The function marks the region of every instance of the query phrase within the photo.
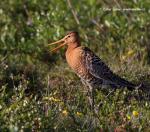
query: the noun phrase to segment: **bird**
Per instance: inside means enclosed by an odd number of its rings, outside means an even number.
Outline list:
[[[71,31],[65,35],[65,37],[55,42],[48,44],[48,46],[54,45],[58,44],[58,46],[50,51],[50,52],[54,52],[66,45],[68,46],[65,54],[67,62],[71,68],[77,75],[81,79],[82,83],[88,87],[88,90],[90,94],[90,98],[89,100],[92,107],[94,107],[94,90],[100,88],[107,87],[105,88],[109,87],[113,89],[122,88],[128,88],[129,90],[133,90],[136,86],[136,85],[122,78],[116,74],[105,64],[103,60],[99,57],[91,50],[87,47],[81,45],[79,33],[75,31]]]

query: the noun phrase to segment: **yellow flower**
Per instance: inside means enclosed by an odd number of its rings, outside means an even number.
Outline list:
[[[134,111],[132,112],[133,116],[138,117],[139,115],[140,114],[136,111]]]
[[[77,117],[78,116],[82,116],[83,114],[80,112],[76,112]]]
[[[134,52],[134,50],[129,50],[127,53],[128,57],[133,56]]]
[[[127,115],[127,119],[130,120],[131,118],[131,116],[129,115]]]
[[[67,110],[63,110],[62,113],[63,115],[67,116],[68,114]]]

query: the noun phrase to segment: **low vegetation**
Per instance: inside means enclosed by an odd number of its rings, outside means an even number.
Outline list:
[[[150,79],[150,17],[149,0],[132,0],[120,1],[114,0],[110,1],[106,0],[85,0],[78,1],[72,0],[46,0],[42,1],[38,0],[12,0],[3,0],[0,5],[0,131],[58,131],[114,131],[118,132],[123,131],[142,131],[146,132],[150,131],[150,112],[149,89],[129,91],[126,89],[119,89],[112,93],[108,97],[101,91],[96,91],[95,99],[97,104],[101,101],[100,109],[96,115],[91,111],[87,100],[85,88],[79,79],[68,66],[65,60],[64,48],[56,53],[49,53],[49,49],[47,48],[47,44],[63,37],[67,31],[75,30],[80,33],[82,44],[90,48],[105,61],[114,72],[127,79],[137,84],[143,83],[148,86]],[[126,11],[122,9],[141,9]]]

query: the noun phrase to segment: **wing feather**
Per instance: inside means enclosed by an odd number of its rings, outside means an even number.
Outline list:
[[[106,64],[97,56],[89,49],[86,47],[84,47],[85,55],[86,67],[91,74],[97,78],[103,79],[104,80],[109,81],[113,84],[114,84],[126,87],[135,87],[135,85],[129,82],[124,79],[119,77],[118,75],[114,74]]]

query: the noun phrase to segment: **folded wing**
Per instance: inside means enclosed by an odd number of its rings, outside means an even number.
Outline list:
[[[132,89],[136,86],[135,85],[129,82],[124,79],[113,73],[107,65],[97,56],[89,49],[86,47],[84,47],[85,55],[86,67],[91,74],[97,78],[102,79],[113,84],[123,87],[127,87],[128,89]]]

